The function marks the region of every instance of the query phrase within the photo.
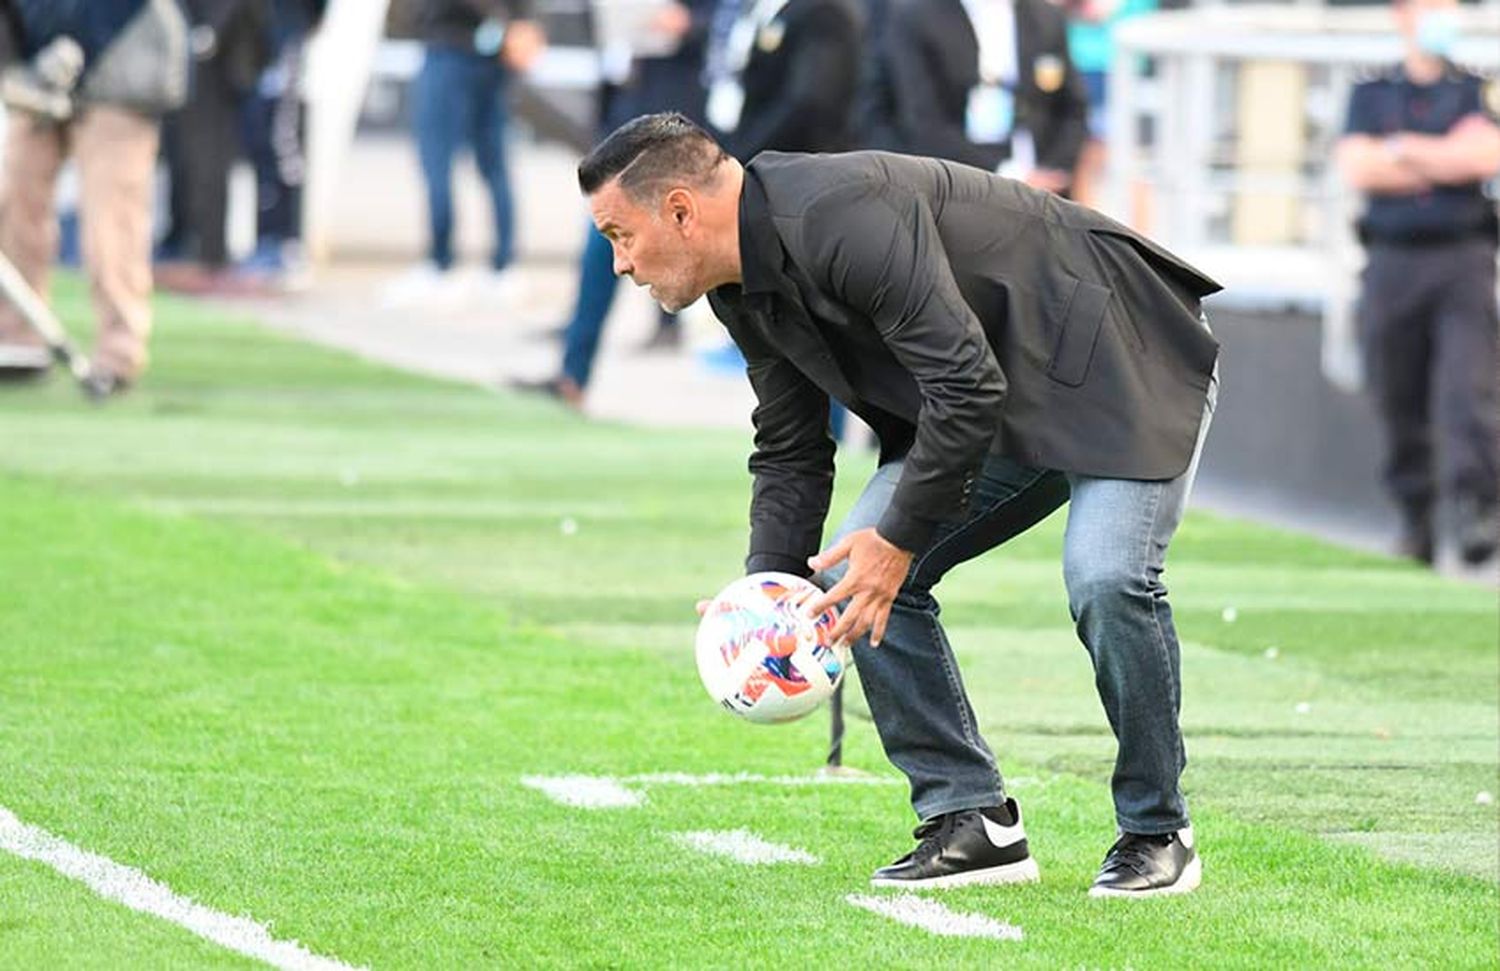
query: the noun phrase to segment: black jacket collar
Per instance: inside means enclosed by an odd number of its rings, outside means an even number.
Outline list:
[[[738,216],[742,285],[745,294],[769,294],[781,292],[785,283],[783,249],[775,230],[766,193],[757,174],[748,166],[744,173]]]

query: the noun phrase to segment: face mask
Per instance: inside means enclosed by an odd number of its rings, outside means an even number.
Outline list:
[[[1439,57],[1447,57],[1452,51],[1456,44],[1460,34],[1460,20],[1457,12],[1450,10],[1435,10],[1421,14],[1417,23],[1416,44],[1423,52]]]

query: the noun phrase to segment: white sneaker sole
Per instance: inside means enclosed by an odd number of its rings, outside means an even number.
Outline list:
[[[872,878],[870,882],[872,887],[885,887],[911,889],[946,889],[965,886],[1014,884],[1035,882],[1040,879],[1038,866],[1032,857],[1011,864],[937,877],[914,880]]]
[[[1188,893],[1198,888],[1202,880],[1202,870],[1201,857],[1195,855],[1174,884],[1140,891],[1127,891],[1095,886],[1089,890],[1089,897],[1143,898],[1156,896],[1177,895]]]

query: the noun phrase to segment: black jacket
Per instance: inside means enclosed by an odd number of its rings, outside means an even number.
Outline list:
[[[891,0],[875,70],[868,72],[863,95],[873,144],[915,154],[961,161],[993,172],[1009,155],[1008,144],[974,144],[964,133],[969,91],[979,83],[979,48],[973,26],[961,0]],[[1068,55],[1065,14],[1049,0],[1014,0],[1018,52],[1016,104],[1017,124],[1027,128],[1035,140],[1038,166],[1071,172],[1087,137],[1087,95]]]
[[[737,131],[721,136],[728,152],[744,162],[763,150],[821,152],[851,148],[849,132],[850,111],[859,69],[861,34],[860,16],[852,0],[792,0],[766,29],[761,30],[741,76],[745,99]]]
[[[875,428],[885,461],[905,455],[903,475],[878,529],[883,537],[908,551],[923,549],[939,523],[961,516],[976,472],[990,451],[1033,466],[1122,479],[1167,479],[1184,472],[1194,448],[1219,347],[1200,319],[1199,299],[1220,287],[1166,251],[1107,217],[1021,183],[948,162],[872,151],[830,156],[765,153],[748,166],[739,210],[743,284],[712,291],[711,303],[745,356],[756,397],[749,568],[807,573],[806,558],[818,549],[832,485],[834,446],[826,431],[830,395]]]

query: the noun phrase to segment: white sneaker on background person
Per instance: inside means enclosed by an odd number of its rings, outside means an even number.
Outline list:
[[[523,301],[526,295],[525,282],[514,267],[497,270],[486,267],[466,272],[463,286],[466,303],[480,309],[494,305],[515,305]]]
[[[453,271],[442,269],[430,261],[425,261],[405,271],[386,283],[381,292],[381,302],[386,308],[401,309],[430,308],[436,306],[449,306],[457,302],[460,295]]]

